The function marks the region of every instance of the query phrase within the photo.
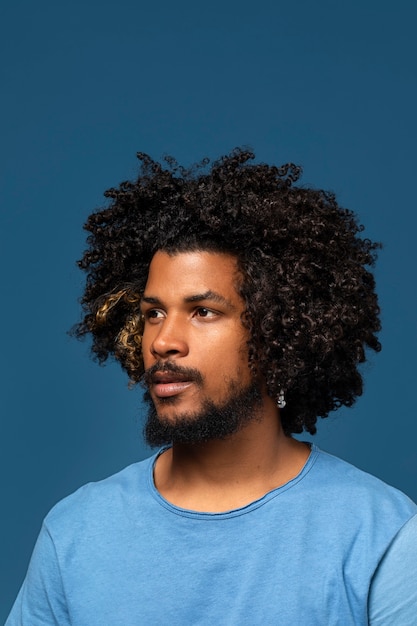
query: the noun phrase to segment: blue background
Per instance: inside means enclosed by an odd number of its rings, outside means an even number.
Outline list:
[[[65,332],[78,320],[83,277],[74,264],[84,248],[82,225],[90,211],[103,204],[102,191],[137,173],[136,150],[147,151],[156,159],[168,152],[187,165],[205,156],[216,157],[239,145],[252,145],[259,160],[280,164],[291,160],[304,166],[303,183],[334,190],[342,204],[357,211],[369,237],[384,242],[377,273],[383,316],[383,351],[365,367],[366,391],[353,410],[344,410],[320,424],[318,444],[399,487],[417,500],[417,467],[415,406],[416,306],[416,203],[415,196],[417,83],[416,4],[411,0],[394,3],[383,0],[300,0],[295,3],[261,0],[252,3],[230,0],[160,2],[75,0],[67,2],[17,0],[3,5],[0,18],[1,78],[1,222],[0,227],[2,323],[1,396],[1,543],[0,620],[6,616],[21,582],[43,516],[56,501],[87,481],[99,479],[148,454],[141,441],[140,392],[127,390],[126,379],[115,364],[100,368],[88,359],[88,345],[69,338]]]

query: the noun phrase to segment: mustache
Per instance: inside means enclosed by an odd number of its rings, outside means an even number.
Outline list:
[[[162,374],[171,373],[178,376],[184,380],[191,381],[200,386],[203,384],[203,375],[195,368],[178,366],[178,365],[171,361],[162,362],[158,361],[144,372],[140,381],[144,386],[149,388],[154,381],[155,373]]]

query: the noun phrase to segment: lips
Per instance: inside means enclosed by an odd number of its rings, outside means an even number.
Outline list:
[[[199,388],[203,386],[204,378],[197,368],[181,366],[171,361],[157,361],[144,372],[142,381],[151,393],[154,399],[158,398],[163,399],[177,396],[185,391],[191,386]]]
[[[183,374],[172,372],[157,372],[151,376],[152,385],[152,389],[157,397],[164,398],[174,396],[179,394],[192,385],[193,381],[188,379]]]

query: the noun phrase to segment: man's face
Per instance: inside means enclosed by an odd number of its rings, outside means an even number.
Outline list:
[[[154,407],[150,412],[150,420],[165,427],[165,436],[147,437],[151,444],[163,443],[164,438],[174,440],[177,432],[180,440],[204,440],[224,436],[235,431],[254,414],[261,398],[258,384],[254,382],[248,364],[248,332],[242,324],[241,317],[245,309],[244,303],[235,288],[240,279],[235,257],[226,254],[209,252],[190,252],[171,255],[159,250],[152,259],[141,306],[145,322],[142,345],[145,370],[145,379]],[[216,420],[223,423],[220,428],[212,423]]]

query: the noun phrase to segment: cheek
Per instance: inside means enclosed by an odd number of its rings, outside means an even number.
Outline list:
[[[216,367],[224,370],[228,370],[230,373],[239,371],[239,373],[244,374],[247,370],[249,373],[249,356],[248,352],[247,339],[246,334],[243,338],[241,334],[235,334],[233,338],[229,337],[225,337],[219,345],[219,349],[216,355],[215,363]],[[210,362],[213,360],[209,356]]]
[[[241,340],[237,358],[239,363],[239,367],[243,375],[247,373],[248,377],[251,377],[251,371],[249,365],[249,357],[248,340],[246,332],[245,336],[241,338]]]
[[[153,357],[150,350],[152,342],[152,341],[148,332],[143,332],[141,345],[142,355],[145,367],[146,368],[149,363],[153,358]]]

